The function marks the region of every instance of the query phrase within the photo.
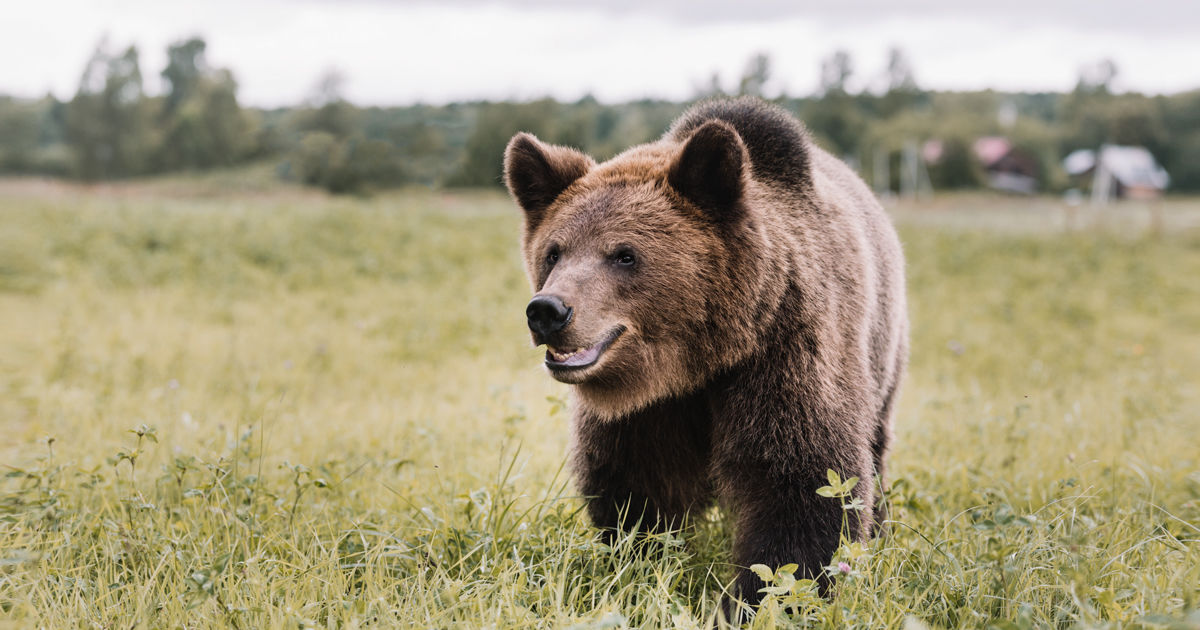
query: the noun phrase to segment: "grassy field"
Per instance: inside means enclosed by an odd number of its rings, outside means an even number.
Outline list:
[[[84,189],[25,180],[0,184],[0,626],[49,628],[708,627],[731,574],[729,525],[717,509],[690,531],[604,545],[587,525],[564,469],[567,391],[544,375],[522,321],[529,290],[517,261],[518,211],[500,194],[405,193],[358,201],[215,179]],[[1056,203],[963,196],[895,209],[909,261],[913,351],[892,454],[891,533],[858,550],[832,601],[821,601],[801,585],[768,598],[753,627],[1200,628],[1200,200],[1065,215]]]

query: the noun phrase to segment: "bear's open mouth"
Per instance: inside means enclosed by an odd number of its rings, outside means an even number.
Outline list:
[[[545,361],[546,366],[553,370],[570,370],[586,368],[596,363],[602,355],[621,334],[627,329],[623,326],[617,326],[601,341],[587,348],[578,348],[571,350],[564,350],[547,346]]]

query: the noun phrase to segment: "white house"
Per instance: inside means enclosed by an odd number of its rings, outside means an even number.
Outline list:
[[[1160,197],[1169,184],[1169,175],[1155,160],[1152,154],[1142,146],[1101,145],[1099,152],[1083,149],[1072,152],[1064,158],[1063,165],[1068,174],[1077,179],[1084,179],[1090,172],[1092,176],[1092,199],[1094,203],[1105,203],[1111,198],[1151,199]]]

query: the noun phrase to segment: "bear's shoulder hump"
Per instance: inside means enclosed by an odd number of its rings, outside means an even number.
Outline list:
[[[689,109],[673,124],[665,137],[675,142],[683,142],[698,128],[710,120],[717,119],[731,124],[741,137],[748,150],[754,177],[761,180],[770,180],[783,185],[802,188],[808,186],[810,179],[808,136],[804,126],[786,110],[753,97],[742,97],[733,99],[713,99],[696,104]]]

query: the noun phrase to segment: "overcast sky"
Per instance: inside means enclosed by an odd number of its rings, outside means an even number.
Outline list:
[[[1019,0],[983,3],[970,0],[850,0],[818,4],[783,0],[712,1],[708,0],[592,0],[585,2],[542,0],[408,2],[397,0],[38,0],[6,3],[0,20],[0,93],[70,98],[92,49],[106,35],[114,50],[132,43],[139,47],[148,91],[158,92],[167,43],[196,33],[207,38],[211,63],[234,70],[243,103],[260,106],[295,104],[311,93],[319,75],[333,67],[346,74],[345,96],[359,104],[441,103],[455,100],[554,97],[571,100],[590,93],[607,102],[644,97],[687,98],[716,71],[731,88],[751,54],[768,52],[774,65],[767,93],[811,94],[817,86],[820,59],[839,47],[850,52],[856,65],[855,86],[872,86],[883,69],[888,48],[898,45],[909,54],[919,85],[932,89],[1071,90],[1082,65],[1110,56],[1119,67],[1117,89],[1167,93],[1200,87],[1200,0],[1085,1]]]

